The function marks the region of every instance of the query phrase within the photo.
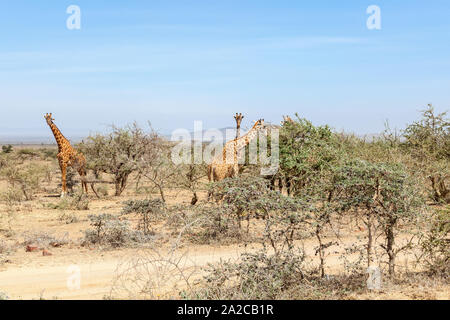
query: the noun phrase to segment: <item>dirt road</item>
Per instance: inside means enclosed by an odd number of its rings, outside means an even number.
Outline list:
[[[48,260],[38,265],[30,266],[10,266],[0,272],[0,291],[5,292],[12,299],[102,299],[110,295],[113,280],[123,271],[119,268],[139,256],[146,256],[151,255],[153,251],[138,250],[122,250],[120,256],[107,253],[95,260],[81,258],[79,262],[69,264],[61,259]],[[173,257],[184,256],[183,268],[201,267],[211,262],[216,262],[222,259],[236,259],[244,249],[236,247],[226,247],[220,248],[204,247],[191,252],[179,250]],[[157,272],[153,276],[158,277]]]

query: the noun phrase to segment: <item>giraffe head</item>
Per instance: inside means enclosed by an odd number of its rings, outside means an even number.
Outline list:
[[[46,119],[48,125],[49,125],[53,124],[54,118],[52,118],[52,113],[48,114],[50,113],[45,113],[47,114],[43,117]]]
[[[241,124],[241,122],[244,117],[242,114],[243,113],[236,113],[236,115],[234,117],[236,121],[237,127],[239,128]]]
[[[256,123],[253,125],[253,129],[257,130],[264,129],[266,127],[264,121],[264,119],[260,119],[254,122]]]
[[[282,120],[281,125],[285,124],[286,123],[295,123],[293,119],[290,116],[286,115],[288,116],[283,116],[283,122]]]

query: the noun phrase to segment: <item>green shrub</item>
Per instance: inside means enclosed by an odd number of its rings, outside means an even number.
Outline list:
[[[57,159],[58,149],[54,148],[43,148],[39,150],[41,152],[43,160],[52,159]]]
[[[9,183],[13,188],[17,186],[22,192],[26,200],[32,200],[35,193],[39,190],[40,181],[43,176],[43,167],[35,164],[28,164],[24,166],[20,167],[16,164],[11,164],[2,169],[0,173],[2,176],[6,178]]]
[[[116,216],[109,214],[101,214],[99,215],[89,215],[90,224],[93,229],[86,230],[84,237],[84,244],[90,244],[107,245],[113,247],[119,247],[134,243],[141,243],[149,241],[153,239],[139,231],[131,230],[128,222],[119,220]]]
[[[201,288],[196,290],[192,293],[186,294],[185,298],[203,299],[262,300],[271,300],[285,298],[285,293],[295,287],[304,280],[305,276],[303,269],[303,265],[305,256],[302,252],[284,252],[280,254],[268,254],[265,250],[257,253],[245,253],[241,255],[239,262],[230,262],[222,261],[216,264],[210,265],[206,270],[207,273],[199,284]]]
[[[124,214],[135,213],[139,215],[139,220],[138,229],[142,231],[145,234],[151,234],[151,223],[152,223],[158,220],[163,216],[165,207],[163,201],[159,199],[152,200],[148,199],[145,200],[131,200],[124,202],[124,206],[121,213]]]
[[[297,115],[297,121],[285,121],[280,131],[280,139],[279,143],[280,149],[280,167],[278,175],[287,178],[289,183],[289,188],[288,192],[296,194],[300,193],[306,187],[316,179],[318,175],[325,171],[331,170],[342,158],[342,151],[339,146],[337,137],[328,126],[315,126],[308,120],[301,118]]]
[[[414,169],[419,171],[428,178],[431,185],[431,191],[432,197],[435,201],[440,202],[450,203],[450,186],[448,185],[450,177],[450,120],[445,112],[439,114],[435,114],[434,109],[430,103],[427,109],[422,111],[422,119],[409,125],[403,132],[405,140],[403,144],[405,150],[411,154],[414,160]]]
[[[52,209],[65,210],[89,210],[89,199],[87,195],[83,193],[79,193],[72,196],[62,198],[58,203],[54,204],[48,204],[48,207]]]
[[[35,150],[30,148],[21,148],[23,149],[18,149],[16,152],[19,157],[23,159],[31,159],[37,157],[39,157],[39,153]]]
[[[79,222],[79,218],[73,213],[68,213],[64,211],[59,215],[58,219],[64,222],[67,224],[69,224]]]
[[[2,148],[2,152],[6,154],[10,153],[14,150],[13,149],[12,145],[3,145]]]
[[[420,258],[424,261],[430,273],[437,274],[448,275],[450,271],[450,205],[443,208],[436,209],[428,219],[429,221],[429,226],[422,234],[420,244],[422,249]]]
[[[373,163],[361,160],[353,160],[346,163],[336,171],[334,178],[333,200],[336,210],[345,214],[352,213],[363,220],[368,230],[367,239],[367,253],[368,265],[370,266],[374,260],[374,241],[380,235],[376,234],[377,229],[381,229],[386,243],[382,246],[388,256],[389,274],[393,276],[396,257],[399,251],[406,247],[396,247],[395,239],[398,233],[398,228],[400,224],[414,221],[421,212],[424,204],[424,200],[414,178],[409,175],[402,164],[392,163]]]

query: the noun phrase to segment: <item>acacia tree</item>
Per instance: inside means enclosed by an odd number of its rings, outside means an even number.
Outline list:
[[[432,198],[438,202],[442,201],[450,203],[450,188],[447,183],[450,178],[450,120],[445,112],[438,114],[435,113],[433,106],[429,103],[428,108],[422,111],[422,119],[409,125],[402,133],[405,138],[404,147],[409,151],[417,163],[413,164],[426,175],[431,183],[432,194]]]
[[[84,153],[87,159],[88,168],[94,170],[94,172],[101,172],[113,175],[115,188],[115,196],[120,196],[127,186],[128,178],[132,173],[138,171],[141,162],[146,158],[152,157],[155,153],[155,146],[160,138],[156,132],[152,129],[147,133],[135,123],[122,128],[112,126],[111,132],[105,135],[99,134],[88,137],[86,142],[82,142],[79,146],[80,150]]]
[[[314,126],[311,122],[296,115],[298,120],[285,121],[280,132],[280,166],[279,175],[286,178],[289,187],[294,195],[298,195],[306,187],[316,179],[317,174],[329,170],[337,163],[340,158],[339,154],[340,150],[338,145],[336,137],[328,126]]]
[[[399,252],[409,247],[410,241],[404,246],[398,247],[395,241],[399,224],[415,219],[422,208],[423,202],[420,191],[416,186],[412,177],[407,174],[403,165],[392,163],[372,163],[361,160],[354,160],[346,163],[337,171],[334,180],[334,202],[338,211],[346,213],[352,213],[362,218],[367,228],[367,262],[369,267],[373,262],[375,241],[379,229],[384,239],[385,244],[381,245],[388,257],[389,274],[394,275],[396,257]]]
[[[156,138],[153,142],[151,150],[148,152],[144,153],[138,165],[138,169],[139,175],[144,177],[150,181],[160,194],[162,202],[166,202],[165,192],[164,191],[167,186],[174,181],[176,177],[180,174],[180,168],[174,164],[171,158],[171,149],[174,145],[170,142],[160,138]]]

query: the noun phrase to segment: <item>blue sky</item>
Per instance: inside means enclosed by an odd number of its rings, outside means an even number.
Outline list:
[[[418,118],[418,111],[428,103],[433,103],[438,111],[449,110],[450,103],[450,3],[446,1],[378,1],[266,1],[260,0],[198,1],[93,1],[81,0],[27,1],[1,1],[0,8],[0,93],[1,100],[0,135],[43,135],[50,133],[42,116],[47,112],[53,112],[56,122],[67,136],[83,135],[104,130],[110,124],[123,125],[136,120],[142,124],[150,121],[153,127],[166,134],[177,128],[193,129],[193,120],[203,120],[205,128],[234,126],[233,113],[238,112],[245,114],[244,127],[249,127],[251,121],[261,118],[278,124],[283,115],[297,112],[317,124],[329,124],[336,129],[364,133],[374,133],[383,130],[385,119],[389,119],[391,126],[399,128]],[[81,30],[66,29],[66,8],[73,3],[81,8]],[[382,30],[368,30],[366,8],[373,3],[381,8]]]

